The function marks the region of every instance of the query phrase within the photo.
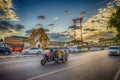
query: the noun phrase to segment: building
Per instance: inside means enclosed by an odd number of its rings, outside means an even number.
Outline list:
[[[43,28],[38,28],[40,29],[35,29],[29,37],[28,36],[27,42],[31,44],[31,46],[35,46],[45,48],[49,48],[50,41],[46,33],[45,33]]]
[[[9,36],[11,37],[6,37],[5,39],[0,46],[5,46],[11,48],[12,51],[17,52],[23,50],[24,46],[24,42],[27,38],[28,37],[20,36]]]
[[[112,46],[116,45],[120,45],[120,41],[116,42],[115,39],[115,38],[100,38],[99,41],[99,46],[104,47]]]
[[[18,40],[23,41],[23,42],[27,40],[28,37],[22,36],[10,36],[16,40]]]

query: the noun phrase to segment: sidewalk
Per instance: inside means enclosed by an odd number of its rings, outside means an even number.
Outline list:
[[[0,59],[5,59],[12,58],[16,58],[29,57],[35,57],[39,55],[31,55],[33,54],[29,55],[24,55],[18,52],[14,52],[10,55],[0,55]]]

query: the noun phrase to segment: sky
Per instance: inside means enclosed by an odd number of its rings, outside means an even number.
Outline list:
[[[8,18],[10,19],[6,21],[9,21],[9,23],[16,27],[11,27],[13,28],[21,28],[19,29],[14,29],[14,33],[15,31],[17,35],[27,36],[30,35],[33,30],[39,28],[39,27],[43,27],[46,31],[51,39],[52,40],[59,40],[66,39],[66,41],[70,40],[73,38],[70,33],[71,33],[71,29],[68,28],[73,25],[73,23],[72,19],[76,18],[81,17],[80,13],[85,12],[84,17],[83,24],[87,24],[88,21],[88,24],[91,18],[92,17],[96,15],[96,13],[99,13],[102,8],[106,7],[108,3],[112,2],[113,0],[7,0],[6,1],[8,1],[8,9],[5,16],[0,16],[1,19],[4,20],[4,18]],[[9,8],[13,8],[13,10],[9,10]],[[9,12],[10,12],[10,14],[6,14]],[[5,1],[5,0],[2,0],[0,1]],[[3,3],[1,2],[0,2],[1,4]],[[2,14],[1,11],[0,14]],[[114,0],[115,1],[117,0]],[[58,37],[59,36],[61,37]]]
[[[73,18],[80,17],[80,13],[84,11],[86,11],[86,18],[89,18],[93,13],[95,11],[99,8],[104,7],[105,5],[105,3],[109,2],[109,0],[105,0],[103,4],[98,4],[102,1],[100,0],[13,0],[13,4],[15,5],[15,9],[16,13],[19,18],[19,23],[24,25],[26,29],[28,29],[32,28],[37,27],[36,24],[42,24],[43,26],[44,27],[50,29],[50,31],[55,32],[61,32],[65,30],[68,30],[68,27],[72,25],[73,24],[72,19]],[[45,20],[39,19],[36,18],[39,16],[45,16],[46,19]],[[49,24],[53,24],[56,26],[49,28],[47,25]],[[66,9],[68,12],[69,13],[65,13]]]

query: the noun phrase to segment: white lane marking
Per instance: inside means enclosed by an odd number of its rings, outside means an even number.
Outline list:
[[[80,65],[81,64],[78,65],[77,65],[65,68],[57,70],[47,73],[33,77],[26,79],[27,80],[32,80],[42,77],[52,74],[63,71],[76,67]],[[83,62],[80,64],[86,63],[87,62]],[[89,62],[89,61],[88,60],[88,62]]]
[[[87,63],[92,61],[89,60],[87,60],[79,64],[69,67],[68,67],[61,69],[50,72],[46,73],[36,76],[26,79],[27,80],[31,80],[38,79],[38,78],[50,75],[56,73],[70,69],[81,65],[82,64]],[[100,57],[101,57],[103,56],[100,56],[96,57],[92,58],[92,59],[96,59]]]
[[[120,75],[120,66],[116,74],[112,80],[118,80],[118,79]]]

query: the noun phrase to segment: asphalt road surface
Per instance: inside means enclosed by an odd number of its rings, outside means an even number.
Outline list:
[[[43,67],[40,63],[41,58],[42,60],[42,56],[26,58],[19,58],[3,60],[0,60],[0,80],[119,80],[120,66],[120,56],[108,56],[108,54],[107,50],[103,50],[105,51],[99,51],[83,53],[74,53],[70,54],[69,58],[67,63],[52,63],[54,62],[49,63],[44,66]]]

